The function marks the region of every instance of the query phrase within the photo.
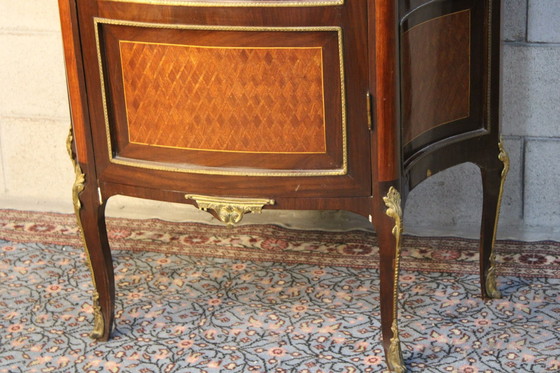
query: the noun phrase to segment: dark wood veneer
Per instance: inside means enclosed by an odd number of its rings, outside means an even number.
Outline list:
[[[471,61],[470,50],[470,33],[471,13],[469,8],[461,11],[442,16],[426,21],[406,30],[402,34],[402,54],[401,61],[403,100],[402,104],[403,128],[403,143],[408,144],[414,139],[436,127],[470,117],[470,65]],[[441,53],[442,49],[449,53]]]
[[[110,337],[114,314],[115,289],[111,253],[104,220],[105,203],[112,196],[121,195],[198,205],[197,200],[184,196],[200,194],[219,198],[270,199],[275,203],[264,208],[285,209],[344,209],[371,218],[378,234],[380,251],[381,314],[383,342],[389,368],[398,373],[405,370],[398,337],[397,304],[402,212],[409,191],[431,175],[459,163],[472,162],[480,166],[484,193],[480,253],[482,297],[497,297],[493,248],[502,188],[509,161],[499,141],[499,48],[500,0],[360,0],[222,1],[198,0],[167,3],[152,1],[59,0],[73,128],[69,149],[75,163],[74,204],[93,272],[95,323],[93,337],[104,341]],[[206,132],[193,121],[195,115],[208,115],[217,108],[206,98],[185,110],[164,104],[178,95],[184,101],[201,90],[221,90],[210,83],[187,88],[187,93],[157,86],[152,80],[145,85],[134,79],[158,79],[168,84],[189,74],[176,59],[186,58],[187,49],[154,59],[158,64],[175,64],[163,80],[149,64],[136,70],[133,49],[123,52],[123,43],[152,43],[223,48],[320,48],[322,91],[313,93],[303,84],[283,89],[268,77],[259,80],[259,59],[246,67],[246,87],[270,88],[269,101],[284,91],[292,95],[285,102],[294,107],[283,111],[271,102],[254,117],[235,122],[247,138],[209,142],[200,136],[219,136],[219,120],[232,124],[226,116],[209,124]],[[278,125],[270,131],[274,139],[262,135],[268,122],[263,115],[269,111],[272,119],[297,118],[296,110],[305,110],[298,123]],[[323,103],[322,122],[304,118],[321,96]],[[190,129],[200,140],[162,141],[160,135],[180,136]],[[289,63],[289,53],[271,53],[267,58],[279,58],[275,63]],[[142,108],[143,119],[129,114],[147,102],[155,108]],[[312,69],[308,79],[317,79],[318,68]],[[292,53],[303,61],[312,54]],[[165,115],[178,116],[162,126]],[[321,127],[325,137],[306,125]],[[180,117],[194,115],[184,123]],[[139,48],[140,53],[153,53],[147,49]]]
[[[405,4],[402,10],[405,14],[400,22],[401,42],[402,121],[403,137],[403,155],[405,159],[429,145],[441,140],[486,128],[487,118],[483,115],[488,89],[484,80],[489,72],[489,61],[486,56],[485,33],[484,25],[488,16],[485,12],[484,1],[470,0],[458,1],[430,1],[409,9]],[[433,53],[438,49],[445,52]]]

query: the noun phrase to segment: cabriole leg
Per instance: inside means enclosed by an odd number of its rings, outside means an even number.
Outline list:
[[[87,263],[92,275],[93,293],[92,305],[94,318],[94,326],[91,335],[93,339],[105,341],[109,339],[114,316],[114,307],[115,291],[112,261],[107,235],[104,212],[106,204],[99,201],[96,183],[87,183],[87,178],[80,165],[76,160],[72,145],[73,139],[72,128],[67,139],[67,149],[73,163],[76,177],[72,189],[73,203],[79,231],[84,245]]]
[[[498,144],[499,151],[498,158],[502,163],[502,167],[492,169],[481,167],[481,171],[483,188],[483,206],[481,228],[480,251],[480,269],[482,298],[500,298],[501,294],[497,288],[496,280],[495,243],[497,229],[501,202],[505,180],[509,169],[509,158],[505,150],[501,141]]]

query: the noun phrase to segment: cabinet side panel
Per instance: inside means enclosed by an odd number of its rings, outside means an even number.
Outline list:
[[[469,117],[470,113],[469,103],[470,93],[470,23],[471,13],[468,9],[429,20],[415,26],[402,34],[402,78],[403,100],[402,104],[403,126],[403,143],[407,144],[420,135],[438,126]]]
[[[487,5],[486,1],[470,0],[447,0],[435,1],[417,0],[415,8],[410,8],[407,0],[401,0],[400,38],[401,42],[400,60],[401,114],[401,134],[404,159],[408,159],[437,143],[441,146],[445,141],[458,137],[469,138],[483,135],[488,129],[488,122],[484,115],[484,108],[488,105],[487,96],[488,57],[485,49],[487,34]]]

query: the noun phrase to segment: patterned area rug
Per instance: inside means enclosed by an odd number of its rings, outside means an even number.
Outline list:
[[[252,225],[229,229],[219,226],[144,220],[108,219],[108,223],[115,264],[117,288],[116,325],[111,341],[99,344],[87,338],[92,324],[91,283],[73,215],[0,210],[0,372],[381,372],[385,370],[380,335],[376,236],[364,231],[337,232],[299,231],[271,225]],[[560,372],[560,243],[502,241],[497,243],[501,300],[485,302],[479,297],[477,241],[461,239],[405,237],[400,288],[400,325],[405,363],[411,372]]]

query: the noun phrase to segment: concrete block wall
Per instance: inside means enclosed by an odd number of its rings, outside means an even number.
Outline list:
[[[70,126],[57,5],[56,0],[0,0],[0,143],[0,207],[71,212],[70,189],[73,180],[73,172],[66,153],[65,140]],[[521,238],[560,238],[560,129],[560,0],[504,0],[503,41],[503,133],[511,161],[511,170],[506,184],[502,214],[500,235]],[[443,172],[427,180],[411,193],[405,212],[405,224],[409,232],[463,235],[476,235],[481,213],[481,193],[479,172],[475,166],[467,164]],[[172,218],[183,216],[193,209],[162,204],[152,204],[116,198],[110,202],[110,213],[118,214],[118,210],[135,211],[141,209],[149,215],[156,205],[160,215]]]
[[[62,48],[57,5],[56,0],[0,0],[0,202],[0,206],[43,210],[72,211],[69,189],[73,181],[73,172],[66,153],[65,140],[70,124]]]

